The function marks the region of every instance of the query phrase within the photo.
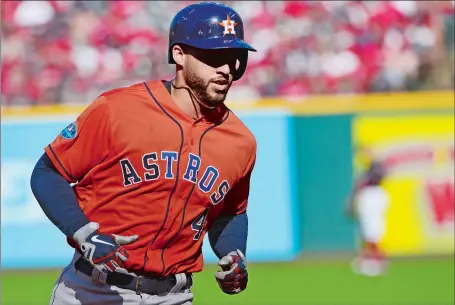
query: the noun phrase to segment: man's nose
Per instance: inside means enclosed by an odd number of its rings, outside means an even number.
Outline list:
[[[217,72],[225,75],[229,75],[230,73],[231,68],[230,68],[229,64],[225,63],[227,64],[224,64],[217,68]]]

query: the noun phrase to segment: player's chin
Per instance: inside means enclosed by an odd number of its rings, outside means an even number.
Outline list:
[[[214,90],[212,93],[211,91],[209,95],[210,99],[210,104],[214,106],[216,106],[224,102],[226,98],[227,94],[227,91],[222,91]]]
[[[226,96],[225,94],[221,94],[217,96],[212,99],[211,102],[212,105],[215,106],[221,105],[226,100]]]

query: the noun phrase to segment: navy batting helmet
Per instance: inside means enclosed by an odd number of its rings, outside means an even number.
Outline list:
[[[231,8],[223,4],[211,2],[205,2],[187,6],[177,13],[170,24],[169,38],[168,61],[171,65],[175,63],[172,53],[172,47],[177,44],[185,44],[200,49],[241,49],[245,50],[240,59],[240,66],[234,74],[234,80],[240,79],[245,71],[248,57],[248,51],[252,51],[256,52],[256,50],[244,41],[244,33],[243,22],[239,14]]]

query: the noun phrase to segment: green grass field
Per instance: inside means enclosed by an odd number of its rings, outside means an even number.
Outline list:
[[[213,274],[218,267],[214,265],[207,265],[202,273],[195,275],[194,293],[195,293],[194,305],[323,305],[454,305],[454,258],[427,258],[423,259],[392,260],[388,273],[381,277],[373,278],[368,278],[356,275],[351,272],[348,260],[303,260],[291,263],[255,264],[249,264],[250,279],[248,289],[241,294],[234,296],[224,295],[219,289],[214,279]],[[55,280],[59,275],[59,271],[7,271],[2,273],[2,305],[35,305],[48,304],[49,297]]]

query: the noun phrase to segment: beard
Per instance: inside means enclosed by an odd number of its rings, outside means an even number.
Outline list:
[[[215,107],[221,104],[225,101],[227,94],[231,84],[228,85],[226,90],[220,91],[215,89],[210,92],[209,91],[210,80],[205,81],[197,75],[191,67],[187,68],[189,69],[184,69],[183,73],[185,81],[187,85],[193,92],[196,96],[199,99],[208,106]]]

